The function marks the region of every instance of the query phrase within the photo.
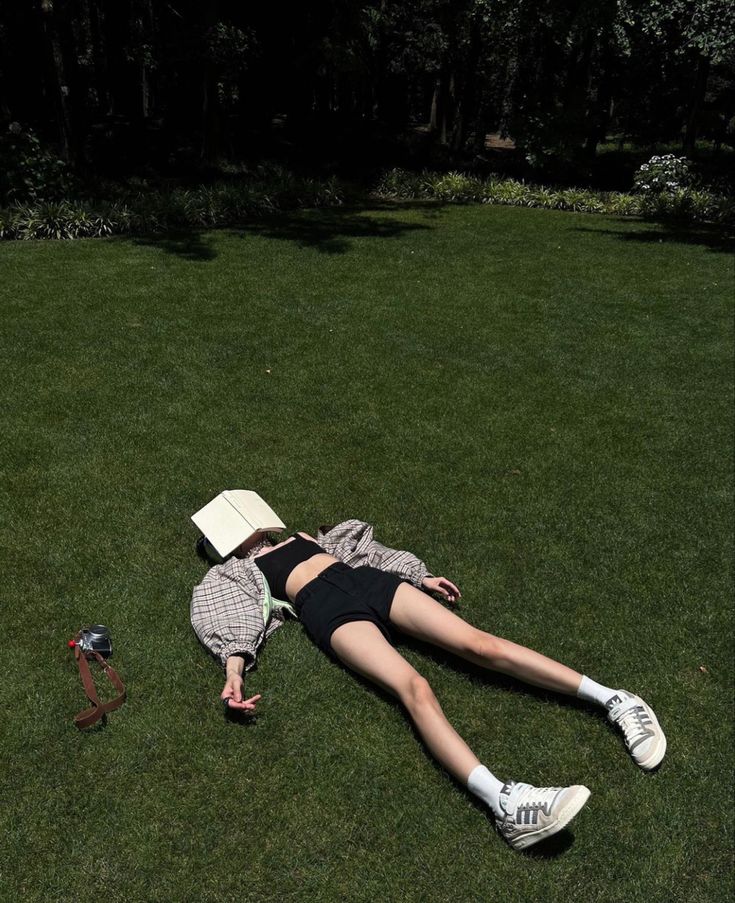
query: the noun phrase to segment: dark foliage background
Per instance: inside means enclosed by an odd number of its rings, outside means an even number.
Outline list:
[[[200,177],[223,161],[252,162],[266,158],[313,172],[365,177],[389,165],[503,167],[512,173],[563,181],[608,181],[603,187],[629,188],[631,171],[617,172],[610,153],[602,176],[594,160],[607,137],[651,147],[664,142],[680,143],[683,152],[695,156],[698,140],[708,140],[714,159],[735,142],[735,10],[729,0],[405,0],[314,0],[308,4],[243,3],[238,0],[26,0],[11,0],[0,5],[0,133],[15,124],[37,136],[43,149],[78,175]],[[488,132],[511,137],[516,147],[503,154],[486,145]]]

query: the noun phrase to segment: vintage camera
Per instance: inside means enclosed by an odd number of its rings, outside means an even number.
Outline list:
[[[92,625],[81,630],[77,642],[78,646],[86,656],[93,656],[95,651],[105,658],[109,658],[112,654],[112,644],[109,628],[103,625]]]

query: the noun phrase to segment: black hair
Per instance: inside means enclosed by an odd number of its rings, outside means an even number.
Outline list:
[[[205,561],[211,565],[220,564],[226,560],[219,554],[211,543],[206,537],[202,535],[198,539],[196,543],[196,552],[199,558]]]
[[[196,553],[200,559],[211,565],[222,564],[231,557],[235,556],[235,552],[230,553],[226,558],[220,555],[206,536],[202,535],[198,539],[196,543]],[[270,545],[274,544],[272,533],[266,533],[262,536]]]

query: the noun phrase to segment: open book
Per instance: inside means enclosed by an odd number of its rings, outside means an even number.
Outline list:
[[[268,505],[256,492],[249,490],[225,490],[192,516],[191,519],[207,538],[222,557],[227,556],[257,531],[268,531],[285,530],[285,525]]]

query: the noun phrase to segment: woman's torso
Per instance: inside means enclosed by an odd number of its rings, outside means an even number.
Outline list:
[[[339,561],[336,557],[325,552],[319,552],[298,563],[292,568],[285,581],[286,594],[289,601],[294,602],[297,595],[305,585],[315,578],[324,570],[331,565]],[[271,554],[280,548],[295,541],[295,535],[280,543],[262,550],[254,555],[252,559],[257,559]],[[299,530],[298,535],[316,544],[315,539]],[[273,587],[270,589],[278,596]]]

